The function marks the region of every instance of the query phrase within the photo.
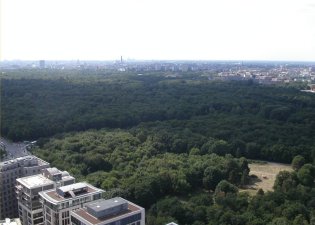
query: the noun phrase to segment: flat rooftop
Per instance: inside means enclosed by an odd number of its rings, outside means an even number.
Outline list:
[[[72,191],[72,190],[84,188],[89,186],[85,183],[76,183],[74,184],[68,185],[60,187],[58,188],[64,192]]]
[[[73,198],[72,196],[63,197],[57,193],[57,189],[53,189],[55,190],[50,190],[42,192],[40,194],[42,197],[43,198],[50,202],[56,203],[65,201],[65,200]],[[74,193],[75,194],[75,198],[78,197],[95,193],[103,193],[104,191],[93,186],[87,183],[83,183],[83,184],[87,186],[86,192]],[[66,185],[68,186],[59,187],[63,190],[68,191],[78,187],[81,186],[82,183],[75,183],[76,184]]]
[[[70,175],[68,176],[63,176],[61,180],[64,181],[76,179],[72,176]]]
[[[140,213],[143,208],[140,207],[132,203],[127,201],[128,203],[128,208],[127,210],[114,215],[111,215],[100,218],[97,218],[92,215],[88,212],[86,207],[78,209],[72,212],[70,212],[78,218],[81,218],[85,220],[94,225],[99,224],[103,224],[108,220],[110,220],[117,217],[126,216],[129,214],[136,212],[138,212]],[[102,202],[107,201],[109,200],[100,200],[102,201],[98,201],[102,206]]]
[[[54,179],[54,176],[57,175],[57,176],[61,176],[61,181],[75,180],[76,179],[72,176],[66,171],[62,171],[58,169],[55,167],[51,168],[46,168],[42,170],[42,174],[45,176],[50,178],[51,176],[51,179]]]
[[[20,157],[13,159],[1,162],[0,163],[0,167],[7,167],[12,165],[16,165],[18,167],[30,167],[34,166],[49,165],[47,162],[37,157],[32,155],[27,155],[29,156]]]
[[[61,174],[61,171],[55,167],[51,168],[46,168],[47,172],[48,172],[52,175],[57,174]]]
[[[34,188],[49,185],[54,183],[53,181],[47,178],[40,174],[31,176],[28,177],[18,178],[17,181],[18,182],[23,185],[27,188],[31,189]]]
[[[128,201],[120,197],[116,197],[108,200],[103,200],[87,204],[87,208],[88,207],[93,210],[97,212],[98,212],[112,208],[123,204],[128,203]]]

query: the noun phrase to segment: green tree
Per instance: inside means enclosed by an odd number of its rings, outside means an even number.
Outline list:
[[[296,216],[293,221],[292,225],[309,225],[308,221],[305,219],[303,215],[300,214]]]
[[[204,172],[203,181],[203,186],[208,190],[215,190],[215,189],[217,185],[224,177],[222,172],[218,168],[211,166],[213,167],[207,167]]]
[[[283,217],[279,218],[276,218],[272,220],[273,221],[267,224],[269,225],[291,225],[290,221],[287,219]]]
[[[274,188],[276,190],[286,192],[295,187],[297,187],[296,186],[298,182],[295,173],[292,173],[288,171],[281,171],[277,174],[273,189]]]
[[[311,164],[304,164],[300,169],[297,174],[297,176],[299,180],[303,185],[310,186],[310,187],[313,186],[314,182],[315,174],[315,167]]]
[[[225,180],[223,180],[219,182],[215,189],[215,196],[226,196],[228,193],[235,194],[238,192],[238,188],[234,185]]]
[[[298,155],[294,157],[291,164],[294,170],[299,170],[305,163],[305,158],[303,156],[299,155]]]

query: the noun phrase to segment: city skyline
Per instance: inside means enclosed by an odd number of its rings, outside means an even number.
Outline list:
[[[71,0],[67,1],[35,0],[24,1],[18,0],[1,0],[1,43],[0,60],[37,60],[41,59],[50,60],[111,60],[118,59],[122,55],[126,58],[145,60],[249,60],[292,61],[315,61],[315,21],[315,4],[312,0],[266,1],[258,0],[254,1],[244,0],[233,1],[229,0],[220,1],[216,0],[210,2],[202,0],[192,1],[169,1],[139,0],[135,1],[117,0],[101,1],[97,0],[91,1],[82,0],[76,1]]]

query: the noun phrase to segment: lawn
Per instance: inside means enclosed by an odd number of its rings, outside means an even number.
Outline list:
[[[292,171],[292,169],[291,165],[287,164],[276,163],[270,162],[257,162],[249,164],[251,177],[250,184],[245,187],[246,188],[241,189],[241,191],[248,191],[249,193],[254,195],[260,188],[264,191],[273,191],[273,187],[276,177],[279,172],[284,170],[288,171]]]

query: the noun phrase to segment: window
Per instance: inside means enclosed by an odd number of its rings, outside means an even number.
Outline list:
[[[51,216],[47,214],[46,215],[46,220],[50,222],[51,220]]]
[[[69,211],[65,211],[67,212],[62,212],[62,218],[66,218],[69,217]]]
[[[122,224],[131,224],[136,222],[137,221],[141,220],[141,213],[139,213],[128,217],[121,220]]]
[[[51,209],[49,209],[46,205],[45,210],[47,214],[51,214]]]
[[[81,222],[79,220],[72,216],[71,219],[72,224],[79,225],[81,225]]]

